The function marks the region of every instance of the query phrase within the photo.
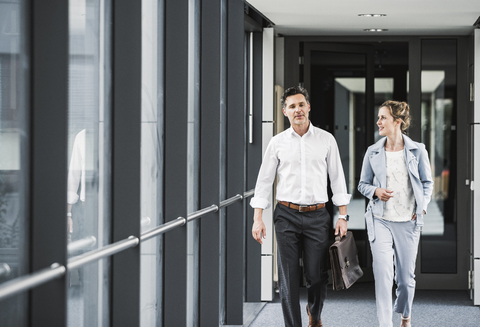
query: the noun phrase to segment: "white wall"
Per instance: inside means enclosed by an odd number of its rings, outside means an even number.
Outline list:
[[[473,157],[474,163],[473,184],[474,182],[473,201],[474,205],[473,212],[473,254],[474,262],[473,266],[474,272],[474,305],[480,305],[480,30],[476,28],[474,36],[475,41],[474,76],[474,122],[478,124],[474,126],[474,140],[473,138],[474,150]]]
[[[275,51],[274,28],[264,28],[263,33],[262,62],[263,76],[262,87],[262,157],[264,154],[267,146],[274,133],[274,73]],[[273,247],[274,243],[273,230],[273,211],[274,205],[273,188],[269,199],[273,206],[263,211],[263,220],[267,229],[267,238],[262,246],[261,269],[261,301],[272,301],[274,292],[273,275]]]

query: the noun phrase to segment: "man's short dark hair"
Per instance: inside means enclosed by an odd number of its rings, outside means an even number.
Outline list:
[[[282,108],[285,108],[285,104],[287,97],[292,96],[298,94],[303,94],[307,102],[308,105],[309,101],[309,98],[308,93],[306,89],[300,86],[294,86],[285,90],[282,96],[281,101]]]

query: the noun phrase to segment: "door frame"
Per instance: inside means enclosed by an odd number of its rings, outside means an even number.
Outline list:
[[[443,274],[439,273],[421,274],[421,247],[417,257],[416,280],[418,289],[469,289],[471,238],[469,227],[472,220],[471,201],[471,191],[469,185],[465,185],[467,180],[472,180],[468,151],[469,133],[469,125],[472,121],[472,116],[469,111],[469,99],[468,70],[472,60],[469,54],[469,45],[472,39],[467,36],[397,36],[385,37],[337,36],[284,36],[284,83],[285,87],[304,84],[310,78],[306,73],[302,76],[307,60],[307,50],[312,48],[313,44],[329,44],[337,49],[341,49],[342,44],[355,44],[359,45],[374,42],[407,42],[409,47],[409,104],[411,108],[421,108],[421,45],[423,39],[457,39],[457,93],[456,114],[457,126],[456,130],[457,136],[456,149],[457,153],[456,206],[457,228],[457,274]],[[421,124],[414,124],[409,130],[409,135],[418,141],[421,137]],[[412,110],[412,117],[414,121],[421,121],[421,110]],[[373,144],[373,133],[366,133],[372,138],[368,144]],[[372,130],[375,126],[366,126],[367,130]]]

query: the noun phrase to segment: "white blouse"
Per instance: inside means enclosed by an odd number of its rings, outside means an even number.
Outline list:
[[[384,214],[382,218],[386,220],[399,222],[411,220],[414,214],[416,201],[414,195],[405,160],[405,150],[393,152],[386,152],[386,181],[387,189],[393,190],[393,197],[386,202],[384,202]]]

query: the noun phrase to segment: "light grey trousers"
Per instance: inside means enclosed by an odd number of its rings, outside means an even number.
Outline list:
[[[393,222],[378,218],[374,218],[375,240],[370,242],[373,258],[373,269],[375,281],[375,290],[377,313],[380,327],[392,327],[392,288],[394,279],[397,286],[395,304],[393,308],[394,311],[400,313],[405,317],[410,317],[415,290],[415,265],[418,248],[420,233],[416,226],[415,221],[399,222]]]

